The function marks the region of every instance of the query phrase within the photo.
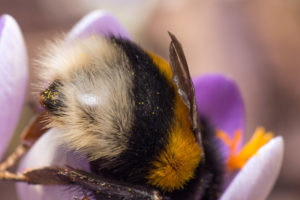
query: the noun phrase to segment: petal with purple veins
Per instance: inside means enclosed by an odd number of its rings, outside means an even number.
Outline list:
[[[284,148],[284,143],[282,137],[276,137],[259,149],[257,153],[252,157],[249,160],[246,164],[241,170],[235,177],[230,184],[223,194],[220,200],[229,200],[233,199],[242,200],[262,200],[266,199],[272,188],[278,176],[282,164]]]
[[[243,100],[240,93],[238,88],[234,81],[222,75],[216,74],[211,74],[204,76],[193,78],[193,84],[194,82],[196,101],[198,106],[198,110],[200,118],[204,119],[216,130],[221,130],[227,133],[231,137],[233,138],[234,132],[241,129],[243,135],[245,128],[245,113]],[[228,151],[228,147],[221,143],[221,147],[225,157],[227,156]]]
[[[199,115],[209,121],[211,125],[218,129],[222,130],[231,135],[238,129],[244,131],[245,127],[245,114],[243,101],[241,95],[237,86],[234,81],[228,78],[221,75],[215,74],[211,74],[192,79],[196,90],[195,91],[196,100],[198,107]]]
[[[21,32],[17,23],[11,16],[7,15],[2,15],[0,19],[0,76],[1,74],[0,83],[0,103],[1,107],[0,118],[0,159],[1,159],[10,140],[13,132],[17,124],[23,105],[25,98],[27,87],[28,70],[27,65],[27,57],[25,45]]]

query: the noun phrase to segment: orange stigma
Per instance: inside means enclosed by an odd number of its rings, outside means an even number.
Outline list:
[[[241,130],[239,130],[235,131],[233,139],[230,138],[228,134],[221,130],[218,130],[216,134],[219,139],[228,147],[229,151],[229,155],[227,161],[227,169],[230,171],[241,169],[252,156],[256,154],[257,150],[259,149],[274,137],[274,134],[271,132],[266,132],[264,128],[262,127],[258,127],[249,142],[243,146],[243,147],[239,152],[237,148],[241,140],[241,134],[242,134]]]

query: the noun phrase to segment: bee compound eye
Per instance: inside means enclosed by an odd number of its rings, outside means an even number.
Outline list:
[[[59,91],[60,86],[61,88],[61,83],[58,81],[54,81],[47,89],[40,93],[40,99],[39,101],[40,103],[46,110],[51,111],[56,111],[60,108],[62,107],[62,95]]]

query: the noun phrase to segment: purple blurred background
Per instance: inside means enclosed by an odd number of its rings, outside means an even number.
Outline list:
[[[300,146],[299,124],[300,120],[300,16],[300,1],[292,0],[229,0],[225,1],[215,0],[167,0],[163,1],[155,0],[75,0],[71,1],[63,0],[0,0],[0,14],[6,13],[12,15],[18,22],[23,32],[27,44],[30,66],[47,40],[52,39],[63,32],[67,32],[83,15],[95,9],[104,9],[113,13],[124,25],[139,44],[167,58],[169,39],[167,31],[173,32],[179,39],[183,45],[191,71],[192,76],[213,72],[218,72],[226,74],[236,80],[245,100],[247,116],[247,126],[246,140],[250,137],[257,126],[262,125],[279,135],[283,135],[286,143],[285,156],[282,171],[275,187],[269,198],[271,200],[300,200],[300,160],[297,151]],[[24,108],[22,117],[14,138],[7,153],[11,152],[18,142],[18,135],[33,114],[30,105],[35,100],[29,91],[27,98],[27,103]],[[0,199],[17,199],[13,185],[0,183]],[[33,69],[31,68],[31,76],[30,81],[34,83]]]

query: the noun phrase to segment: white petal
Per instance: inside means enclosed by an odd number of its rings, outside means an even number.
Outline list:
[[[47,166],[65,166],[67,165],[78,169],[82,169],[89,172],[88,160],[72,152],[68,152],[63,146],[59,146],[57,139],[57,135],[61,133],[55,129],[51,129],[40,138],[34,145],[22,160],[19,170],[21,172],[26,169],[42,167]],[[21,200],[54,200],[58,199],[69,200],[74,200],[74,196],[82,196],[83,194],[75,192],[70,187],[66,186],[51,186],[29,185],[25,183],[18,183],[17,187],[19,198]]]
[[[230,184],[220,199],[223,200],[262,200],[266,199],[272,188],[279,174],[281,167],[283,158],[284,146],[283,137],[276,137],[259,149],[256,155],[251,158],[236,176]]]

